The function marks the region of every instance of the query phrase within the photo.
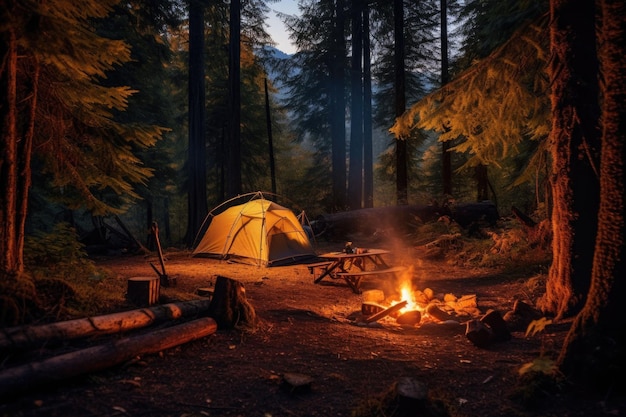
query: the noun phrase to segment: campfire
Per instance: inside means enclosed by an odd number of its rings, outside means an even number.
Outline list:
[[[476,295],[472,294],[458,297],[451,293],[437,294],[430,288],[418,289],[413,287],[410,271],[400,277],[394,288],[390,290],[391,295],[386,295],[383,290],[371,290],[363,292],[362,314],[361,321],[367,323],[379,322],[389,324],[397,324],[410,327],[418,327],[431,323],[445,323],[458,325],[482,314],[477,306]]]
[[[362,325],[369,325],[376,324],[391,327],[400,327],[404,329],[422,329],[426,328],[449,329],[459,332],[465,329],[465,336],[475,345],[479,347],[487,347],[493,343],[510,340],[511,336],[507,322],[499,312],[490,309],[484,315],[477,306],[477,298],[475,294],[469,294],[458,297],[451,293],[436,294],[431,288],[418,289],[413,286],[411,270],[398,279],[395,288],[391,288],[387,296],[383,290],[376,289],[362,292],[363,297],[360,316],[356,318],[355,323]],[[514,310],[508,313],[514,317],[532,319],[532,315],[523,312],[529,311],[532,307],[524,308],[525,304],[521,302],[516,302]]]

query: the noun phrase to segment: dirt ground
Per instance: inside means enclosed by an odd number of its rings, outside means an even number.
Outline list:
[[[577,393],[573,396],[557,392],[544,392],[543,402],[521,401],[525,395],[515,395],[519,368],[542,355],[551,356],[559,349],[567,329],[567,323],[552,325],[538,335],[526,337],[523,329],[512,329],[512,339],[480,349],[467,339],[464,324],[441,324],[427,318],[418,326],[400,326],[391,316],[371,324],[362,324],[361,308],[363,297],[335,279],[315,284],[305,264],[266,268],[191,257],[188,253],[165,250],[167,274],[177,278],[177,287],[161,288],[161,302],[198,298],[197,288],[212,286],[218,274],[244,283],[247,298],[260,321],[255,329],[219,330],[211,335],[156,354],[144,355],[121,365],[45,387],[37,387],[0,405],[0,416],[274,416],[391,416],[395,415],[436,416],[592,416],[625,415],[626,409],[607,394],[603,396]],[[411,267],[414,289],[431,288],[435,297],[475,295],[480,315],[491,309],[505,314],[517,299],[530,302],[536,290],[530,283],[538,281],[535,270],[520,274],[505,274],[498,270],[459,268],[442,261],[426,261],[415,248],[387,248],[393,250],[387,263]],[[396,383],[408,377],[427,386],[429,406],[402,414],[382,405],[382,396],[393,392]],[[125,282],[129,277],[155,275],[144,256],[118,256],[98,258],[98,265],[111,271],[114,278]],[[294,389],[283,382],[288,374],[300,374],[312,379],[306,388]],[[384,287],[381,279],[369,278],[361,285],[364,291]],[[317,251],[341,250],[341,243],[328,243]]]

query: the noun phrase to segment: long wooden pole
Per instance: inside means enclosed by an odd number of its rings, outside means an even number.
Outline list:
[[[41,361],[6,369],[0,373],[0,398],[5,398],[45,384],[49,384],[117,365],[129,360],[139,355],[156,353],[215,333],[217,329],[217,323],[211,317],[205,317],[160,330],[136,336],[111,341],[105,344],[57,356]]]
[[[159,305],[149,308],[145,308],[99,316],[71,320],[43,325],[30,325],[0,329],[0,351],[11,349],[22,349],[62,340],[116,333],[148,326],[158,322],[197,315],[208,311],[210,300],[195,300],[191,301]]]

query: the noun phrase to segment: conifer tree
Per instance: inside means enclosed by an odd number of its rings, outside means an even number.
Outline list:
[[[396,109],[413,103],[427,93],[427,85],[435,82],[434,72],[439,65],[436,57],[439,55],[435,33],[438,27],[438,21],[434,18],[438,5],[431,1],[425,2],[399,2],[398,6],[402,5],[403,23],[403,47],[402,47],[405,69],[403,76],[396,81],[395,74],[394,50],[396,42],[394,28],[394,2],[378,3],[372,4],[372,38],[375,39],[372,49],[372,73],[378,88],[373,98],[376,104],[374,115],[374,123],[385,130],[392,125],[400,110]],[[380,159],[379,177],[391,179],[397,186],[397,147],[406,154],[406,163],[402,162],[401,167],[406,166],[406,196],[408,201],[409,189],[418,181],[418,167],[416,161],[418,147],[426,138],[418,132],[408,132],[401,140],[392,139],[390,146]],[[396,93],[395,84],[402,79],[404,94],[404,105],[395,102]]]
[[[83,206],[98,214],[118,211],[121,204],[137,196],[132,184],[145,181],[152,173],[133,153],[133,145],[139,148],[152,146],[162,133],[164,129],[151,126],[119,123],[115,118],[117,112],[125,110],[129,97],[135,92],[128,86],[105,87],[100,83],[115,66],[130,59],[130,50],[124,42],[101,37],[95,31],[90,19],[104,18],[111,10],[116,1],[86,1],[79,4],[67,1],[48,3],[27,3],[9,1],[3,2],[0,11],[3,23],[1,36],[3,57],[0,77],[5,105],[1,106],[3,162],[0,175],[3,189],[7,191],[1,199],[0,254],[2,275],[20,274],[23,270],[22,252],[25,217],[28,211],[28,192],[31,181],[31,159],[34,153],[43,160],[43,168],[51,177],[60,197],[71,206]],[[106,201],[99,197],[105,194],[116,198]]]
[[[598,52],[600,73],[604,82],[600,85],[602,101],[602,117],[601,152],[599,169],[600,181],[600,201],[598,213],[598,231],[595,244],[590,290],[583,308],[571,327],[559,357],[559,368],[569,381],[574,381],[597,392],[612,392],[626,369],[624,349],[626,345],[626,329],[622,312],[626,286],[625,277],[626,246],[624,237],[625,190],[626,176],[625,172],[626,154],[624,136],[626,111],[624,105],[626,97],[626,66],[623,58],[626,53],[626,32],[623,20],[626,10],[624,2],[606,0],[598,2],[600,22],[596,25],[600,47]],[[580,2],[553,2],[553,10],[567,7],[578,10]]]
[[[284,16],[298,51],[291,59],[287,67],[281,69],[281,80],[289,92],[283,104],[290,110],[298,142],[310,142],[315,148],[314,158],[307,176],[307,188],[319,190],[318,201],[323,201],[327,211],[343,210],[347,207],[346,168],[346,130],[345,126],[347,73],[346,34],[348,21],[345,0],[332,1],[328,0],[315,1],[309,0],[300,4],[301,16]]]
[[[189,131],[187,164],[188,182],[187,194],[188,198],[187,202],[188,220],[186,239],[188,245],[192,245],[208,210],[207,197],[206,125],[205,108],[206,104],[205,93],[205,30],[205,2],[201,0],[189,0],[189,37],[188,60],[188,107]]]

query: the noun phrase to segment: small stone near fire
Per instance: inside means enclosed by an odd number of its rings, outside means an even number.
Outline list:
[[[297,373],[284,373],[283,376],[282,387],[286,390],[291,394],[298,394],[306,392],[310,390],[313,379],[311,376],[305,374]]]
[[[384,301],[385,299],[385,295],[383,291],[382,290],[378,290],[374,289],[376,290],[367,290],[362,292],[362,299],[364,303],[368,302],[373,303],[379,303]]]
[[[397,385],[397,392],[399,397],[413,400],[418,401],[422,401],[427,399],[428,388],[426,384],[414,378],[410,377],[403,377],[398,380]]]

